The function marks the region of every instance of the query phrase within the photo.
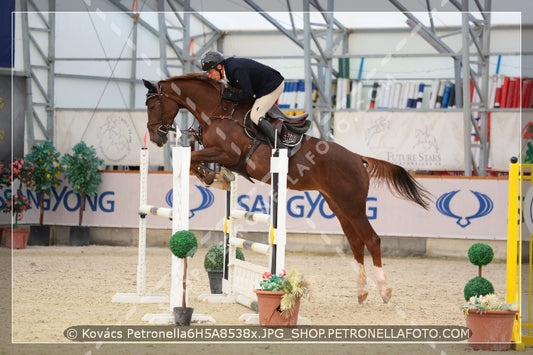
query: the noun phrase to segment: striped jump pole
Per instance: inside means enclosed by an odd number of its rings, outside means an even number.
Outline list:
[[[162,217],[166,217],[172,220],[173,213],[173,209],[169,208],[160,207],[149,205],[141,205],[139,209],[139,215],[145,215],[141,218],[143,218],[147,215],[153,215]]]

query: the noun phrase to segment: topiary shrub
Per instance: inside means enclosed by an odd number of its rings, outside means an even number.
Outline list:
[[[185,230],[181,230],[173,234],[169,242],[169,247],[173,255],[183,260],[183,264],[184,266],[183,270],[182,291],[182,309],[186,310],[186,297],[187,275],[187,257],[193,257],[197,249],[198,245],[196,236],[192,232]]]
[[[471,246],[468,251],[468,256],[471,263],[478,266],[484,266],[488,264],[493,260],[494,254],[493,250],[489,244],[483,243],[476,243]]]
[[[474,296],[481,296],[494,293],[494,288],[491,282],[485,278],[477,276],[468,281],[464,288],[464,296],[467,301]]]
[[[479,267],[478,276],[468,281],[464,288],[463,292],[464,296],[467,301],[474,296],[483,296],[494,293],[494,287],[490,281],[482,277],[482,267],[488,264],[492,261],[494,254],[492,247],[485,243],[475,243],[468,249],[468,256],[471,263]]]
[[[197,240],[196,236],[190,231],[183,230],[177,232],[173,234],[169,242],[169,247],[172,253],[177,257],[183,259],[187,257],[193,257],[198,247]]]
[[[222,270],[224,261],[224,246],[222,242],[220,242],[209,249],[205,256],[204,261],[204,266],[205,270]],[[236,252],[236,258],[244,261],[245,259],[241,249],[237,247]]]

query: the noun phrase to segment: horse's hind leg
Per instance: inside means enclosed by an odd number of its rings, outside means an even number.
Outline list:
[[[372,257],[376,279],[379,291],[382,298],[385,303],[388,303],[392,294],[391,288],[387,287],[386,278],[382,267],[381,250],[381,242],[379,237],[376,233],[365,215],[362,217],[352,220],[357,232],[359,236],[366,246]]]
[[[349,239],[349,243],[356,262],[355,265],[355,269],[357,277],[357,289],[358,301],[361,305],[366,299],[368,295],[368,292],[366,288],[367,282],[367,278],[365,269],[364,264],[364,244],[359,238],[355,237],[355,233],[351,232],[352,238]]]
[[[387,287],[386,279],[382,267],[380,240],[370,224],[366,215],[364,209],[356,210],[350,210],[349,206],[342,207],[324,194],[323,195],[330,208],[335,214],[339,220],[346,236],[348,240],[355,259],[357,263],[358,291],[358,299],[361,304],[366,298],[368,292],[366,290],[366,274],[364,266],[364,246],[366,246],[372,256],[376,279],[380,294],[384,302],[388,303],[392,294],[392,290]],[[349,211],[349,213],[344,212]]]
[[[367,282],[367,278],[364,263],[364,248],[365,246],[363,242],[359,237],[350,220],[343,212],[335,202],[324,195],[324,197],[330,208],[334,212],[338,219],[348,241],[356,262],[355,264],[355,268],[357,279],[357,295],[359,304],[362,304],[366,300],[368,293],[366,288]]]

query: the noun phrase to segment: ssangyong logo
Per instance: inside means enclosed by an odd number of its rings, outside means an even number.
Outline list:
[[[214,195],[210,190],[203,186],[195,185],[196,188],[201,192],[202,200],[199,206],[190,209],[189,220],[195,216],[195,212],[203,210],[209,208],[214,202]],[[172,208],[173,195],[173,191],[171,188],[165,196],[166,203]]]
[[[493,202],[490,197],[484,194],[477,191],[469,190],[476,198],[479,204],[477,212],[472,215],[466,216],[462,216],[455,213],[451,210],[450,204],[452,200],[455,196],[460,190],[456,190],[444,194],[439,197],[436,202],[436,206],[438,211],[444,215],[452,218],[456,219],[456,223],[463,228],[464,228],[471,224],[471,219],[479,218],[488,215],[492,211],[493,207]]]

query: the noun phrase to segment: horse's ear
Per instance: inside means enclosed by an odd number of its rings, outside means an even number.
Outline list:
[[[144,79],[142,79],[145,87],[148,89],[149,93],[157,93],[157,89],[151,82]]]

